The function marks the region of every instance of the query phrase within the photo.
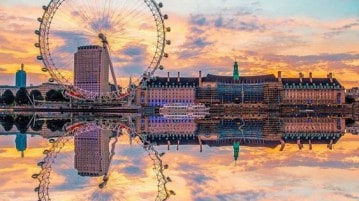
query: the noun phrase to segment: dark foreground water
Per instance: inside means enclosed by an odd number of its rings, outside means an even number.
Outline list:
[[[0,201],[57,200],[61,201],[74,200],[195,200],[199,201],[220,200],[359,200],[359,136],[346,132],[349,124],[343,119],[336,117],[323,117],[275,118],[271,120],[251,117],[219,119],[215,118],[199,119],[166,119],[162,117],[123,116],[97,117],[74,117],[70,115],[51,117],[10,115],[1,117],[0,136]],[[356,127],[356,123],[350,122],[351,129]]]

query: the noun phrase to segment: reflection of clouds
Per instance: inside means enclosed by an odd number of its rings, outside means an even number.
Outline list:
[[[275,200],[281,198],[288,200],[295,200],[299,199],[310,200],[328,199],[341,200],[356,200],[356,196],[359,196],[356,190],[358,187],[357,180],[359,176],[357,172],[359,168],[358,163],[353,160],[347,160],[354,157],[358,150],[357,142],[358,138],[346,134],[335,146],[333,150],[329,151],[325,145],[313,145],[313,149],[311,152],[306,145],[303,150],[299,151],[297,145],[293,144],[287,144],[284,151],[280,152],[278,147],[273,149],[241,146],[240,157],[235,166],[233,163],[233,151],[232,147],[213,147],[205,150],[200,154],[197,146],[182,146],[179,151],[171,151],[165,155],[165,160],[173,159],[170,164],[169,174],[175,182],[168,185],[178,193],[172,200]],[[204,175],[206,180],[198,179],[197,175]],[[180,188],[185,184],[188,191]],[[327,196],[334,195],[334,197]]]

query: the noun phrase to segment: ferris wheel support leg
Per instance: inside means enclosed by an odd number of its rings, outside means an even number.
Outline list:
[[[119,93],[120,92],[118,86],[117,81],[114,70],[113,63],[112,64],[110,53],[108,47],[106,43],[104,43],[104,45],[107,55],[109,63],[111,73],[114,83],[116,91],[117,92]]]

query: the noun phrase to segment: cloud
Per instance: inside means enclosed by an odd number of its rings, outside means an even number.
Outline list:
[[[191,15],[190,17],[190,21],[191,25],[195,25],[202,26],[207,25],[207,20],[205,16],[203,15]]]
[[[143,169],[142,171],[139,167],[132,166],[128,166],[130,167],[124,167],[126,168],[122,169],[123,173],[127,174],[128,175],[144,175]]]
[[[235,193],[225,194],[221,194],[216,196],[218,200],[237,200],[252,201],[259,200],[265,197],[265,192],[252,190],[248,190],[250,191],[243,191]]]

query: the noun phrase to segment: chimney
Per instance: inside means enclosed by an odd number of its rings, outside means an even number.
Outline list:
[[[178,72],[177,82],[180,82],[180,72]]]
[[[310,83],[314,83],[313,82],[312,72],[309,73]]]
[[[300,72],[299,75],[300,83],[304,82],[303,81],[303,79],[304,77],[302,72]]]
[[[202,74],[200,70],[199,72],[199,87],[203,86],[202,85]]]
[[[330,78],[330,83],[333,83],[333,74],[330,72],[328,75],[329,80]]]
[[[167,82],[170,82],[170,72],[168,72],[167,75]]]
[[[280,71],[278,71],[278,82],[282,82],[282,72]]]

